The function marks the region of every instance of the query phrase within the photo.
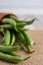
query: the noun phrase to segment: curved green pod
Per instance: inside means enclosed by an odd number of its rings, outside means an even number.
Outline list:
[[[30,56],[26,58],[24,58],[17,56],[13,56],[9,54],[6,54],[2,52],[0,52],[0,58],[7,61],[12,62],[17,62],[15,63],[21,62],[28,59],[29,57],[30,59]]]
[[[7,29],[12,29],[13,27],[9,24],[3,24],[5,25],[0,25],[0,28]]]
[[[34,42],[30,36],[31,35],[27,34],[27,32],[22,30],[21,31],[25,39],[27,44],[31,46],[35,43]]]
[[[18,18],[14,16],[10,16],[8,17],[14,20],[19,23],[20,22],[22,21],[18,19]]]
[[[5,52],[10,52],[19,50],[21,47],[20,45],[14,46],[8,46],[0,45],[0,51]]]
[[[11,37],[10,39],[11,35],[10,30],[6,29],[4,35],[4,40],[2,41],[4,41],[3,45],[10,45],[10,41]]]
[[[10,45],[12,46],[14,44],[15,40],[15,35],[13,31],[11,34],[11,41]]]
[[[18,23],[17,22],[17,27],[24,27],[24,26],[33,24],[33,23],[35,20],[35,18],[29,21],[22,21]]]
[[[13,29],[17,31],[16,24],[15,20],[14,20],[10,18],[4,18],[1,23],[7,24],[11,24],[12,26],[12,28],[15,28]]]

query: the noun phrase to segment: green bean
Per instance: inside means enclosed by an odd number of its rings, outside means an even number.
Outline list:
[[[30,36],[31,35],[27,34],[27,32],[22,30],[21,31],[25,39],[27,44],[31,46],[35,43],[34,42]]]
[[[10,34],[11,34],[9,30],[5,30],[4,41],[3,45],[9,45],[10,43]]]
[[[29,21],[24,21],[20,23],[17,23],[17,27],[23,27],[27,25],[31,25],[35,20],[35,18]]]
[[[25,50],[25,51],[29,52],[33,52],[30,48],[30,47],[25,41],[25,39],[22,33],[20,32],[17,33],[19,34],[16,34],[18,38],[18,39],[22,46]]]
[[[25,40],[21,40],[24,38],[20,38],[21,36],[20,34],[18,37],[17,35],[16,43],[20,44],[25,51],[27,51],[27,49],[26,45]]]
[[[24,37],[21,32],[16,32],[15,36],[16,34],[16,37],[20,37],[21,40],[24,41]]]
[[[9,52],[5,52],[1,51],[0,52],[6,53],[4,54],[9,54],[13,56],[17,56],[22,57],[14,51]]]
[[[17,18],[18,17],[13,16],[9,16],[9,17],[17,22],[21,22],[22,21]]]
[[[30,58],[30,56],[26,58],[24,58],[17,56],[13,56],[9,54],[7,54],[0,52],[0,58],[4,60],[12,62],[17,62],[15,63],[21,62],[29,58]]]
[[[6,24],[2,25],[0,25],[0,28],[7,29],[13,29],[14,30],[12,26],[9,24],[4,25]],[[17,27],[18,30],[25,30],[23,31],[29,30],[22,27]]]
[[[15,35],[12,31],[11,38],[11,44],[9,45],[13,45],[15,41]]]
[[[26,51],[29,53],[32,53],[36,50],[32,50],[31,47],[32,45],[27,44],[24,36],[21,31],[20,33],[19,31],[18,37],[17,35],[19,42],[19,44],[20,42],[22,46],[25,50]]]
[[[5,25],[0,25],[0,28],[7,29],[9,29],[14,28],[9,24],[3,24]]]
[[[15,20],[14,20],[10,18],[4,18],[2,21],[2,23],[6,23],[11,24],[15,31],[16,30],[17,32],[16,24]]]
[[[24,22],[28,25],[32,24],[36,19],[36,18],[31,19],[33,20],[27,21],[22,21]]]
[[[14,46],[8,46],[0,45],[0,51],[6,52],[10,52],[19,50],[21,47],[20,45]]]
[[[9,53],[9,54],[13,56],[19,56],[20,57],[20,55],[19,55],[15,52],[14,51]]]
[[[33,23],[35,21],[36,18],[33,19],[29,21],[19,20],[17,17],[14,16],[8,16],[14,20],[18,23],[19,22],[19,24],[17,26],[21,25],[21,26],[29,25]],[[22,25],[21,23],[23,23]],[[25,22],[25,23],[22,22]],[[25,24],[26,23],[26,24]]]
[[[17,27],[18,30],[28,31],[26,30],[29,30],[23,27]]]
[[[23,35],[25,39],[26,44],[25,45],[27,49],[27,51],[30,53],[32,53],[36,50],[31,50],[31,45],[32,47],[34,43],[30,36],[26,33],[28,32],[22,30],[21,32]]]

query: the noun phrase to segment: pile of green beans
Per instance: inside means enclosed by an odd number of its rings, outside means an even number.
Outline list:
[[[4,18],[0,21],[0,31],[3,35],[2,44],[0,46],[0,59],[1,59],[11,62],[17,62],[15,63],[21,62],[29,58],[30,58],[30,56],[25,58],[23,58],[19,55],[16,53],[16,51],[22,49],[20,48],[25,48],[23,49],[29,53],[34,52],[32,51],[35,51],[30,48],[34,45],[34,42],[30,36],[27,32],[27,29],[25,29],[26,24],[27,25],[31,25],[35,20],[35,18],[31,20],[27,21],[26,20],[24,21],[19,19],[15,16],[12,16],[10,15]],[[16,43],[17,43],[17,44],[16,45]]]

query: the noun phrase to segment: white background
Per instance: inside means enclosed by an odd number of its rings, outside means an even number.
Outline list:
[[[19,15],[20,13],[20,15],[27,14],[41,14],[42,16],[43,12],[43,0],[0,0],[0,11],[13,12],[14,12]]]

